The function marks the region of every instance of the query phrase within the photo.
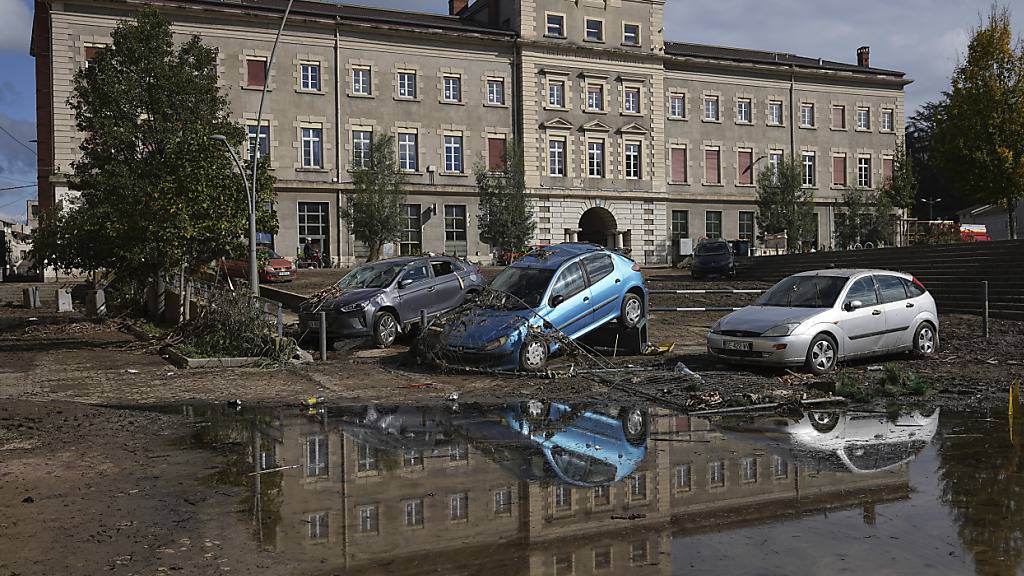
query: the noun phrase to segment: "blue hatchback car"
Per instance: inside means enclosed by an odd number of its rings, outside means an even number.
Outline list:
[[[490,289],[471,310],[443,324],[444,342],[448,353],[465,363],[536,372],[544,369],[550,355],[558,351],[558,340],[549,336],[559,332],[571,339],[577,339],[610,322],[617,321],[623,330],[640,326],[646,316],[648,295],[639,266],[628,257],[593,244],[566,243],[535,250],[502,271],[490,284]]]

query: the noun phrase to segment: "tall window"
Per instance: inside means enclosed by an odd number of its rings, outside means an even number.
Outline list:
[[[322,127],[301,127],[302,167],[307,168],[323,168],[322,153]]]
[[[755,213],[752,211],[738,211],[739,239],[752,242],[754,240],[755,228]]]
[[[372,132],[364,130],[353,130],[352,135],[352,164],[353,168],[369,168],[370,166],[372,143]]]
[[[672,210],[672,222],[671,220],[673,242],[677,242],[682,238],[689,238],[689,225],[688,210]]]
[[[647,499],[647,474],[640,472],[642,473],[637,473],[630,478],[630,500],[635,501],[642,501]]]
[[[597,42],[604,42],[604,22],[601,20],[587,18],[585,24],[586,36],[586,40]]]
[[[512,499],[511,488],[507,487],[502,487],[495,491],[494,496],[494,513],[497,515],[507,515],[511,514]]]
[[[845,155],[837,155],[833,157],[833,185],[843,187],[847,186],[847,159]]]
[[[758,460],[754,457],[746,457],[741,460],[740,466],[741,476],[741,481],[747,483],[757,482],[758,476]]]
[[[779,101],[770,101],[768,108],[768,116],[767,123],[770,125],[779,126],[783,125],[783,104]]]
[[[846,129],[845,105],[834,105],[832,108],[832,128],[842,130]]]
[[[603,85],[595,84],[589,84],[587,87],[587,109],[594,111],[604,111],[604,89]]]
[[[704,116],[706,120],[713,121],[717,121],[720,119],[719,106],[719,100],[717,96],[706,96],[704,100]]]
[[[720,460],[709,463],[709,474],[708,483],[709,487],[721,487],[725,486],[726,480],[726,464],[724,460]]]
[[[548,14],[546,17],[546,35],[555,37],[564,38],[565,36],[565,16],[558,14]]]
[[[300,63],[300,85],[302,90],[313,91],[321,91],[320,71],[320,67],[319,63]]]
[[[815,127],[815,109],[814,104],[809,103],[805,103],[800,105],[800,125],[803,127]]]
[[[562,177],[566,176],[566,137],[551,137],[548,142],[549,153],[548,157],[549,175],[556,177]]]
[[[403,467],[408,468],[415,468],[423,466],[423,451],[414,449],[405,449],[403,455]]]
[[[398,89],[398,95],[400,98],[415,99],[417,96],[417,79],[416,72],[410,71],[401,71],[397,73]]]
[[[311,436],[306,439],[306,477],[323,477],[328,475],[328,470],[329,459],[328,450],[328,440],[326,436]]]
[[[405,503],[405,525],[408,527],[422,527],[424,523],[424,507],[422,498],[417,500],[409,501]]]
[[[857,130],[871,130],[871,116],[870,109],[866,107],[859,107],[857,110]]]
[[[353,94],[362,95],[370,95],[372,90],[371,85],[371,72],[370,68],[360,67],[352,68],[352,90]]]
[[[552,80],[548,82],[548,102],[549,106],[559,108],[565,108],[565,82],[561,80]]]
[[[418,133],[402,132],[398,134],[399,168],[404,171],[413,172],[418,171]]]
[[[308,527],[308,536],[309,540],[320,540],[327,539],[329,535],[329,521],[327,512],[323,512],[308,515],[306,520]]]
[[[640,24],[623,23],[623,44],[629,46],[638,46],[640,43]]]
[[[674,488],[678,491],[690,491],[692,486],[692,473],[690,464],[682,464],[677,466],[676,465],[674,477]]]
[[[450,173],[463,173],[463,137],[459,135],[446,135],[444,138],[444,171]]]
[[[675,183],[686,183],[688,178],[687,163],[687,149],[684,147],[673,147],[670,152],[671,170],[671,181]]]
[[[705,183],[710,184],[721,184],[720,155],[720,149],[716,148],[709,148],[705,150]]]
[[[594,487],[592,494],[593,502],[594,506],[608,506],[611,504],[610,491],[610,487],[606,485]]]
[[[362,506],[358,508],[359,527],[357,532],[366,534],[378,532],[379,520],[379,510],[375,504],[370,506]]]
[[[324,256],[328,256],[330,231],[329,202],[299,202],[297,208],[298,238],[307,238],[320,248]]]
[[[882,158],[882,174],[883,180],[886,184],[891,183],[893,178],[894,166],[894,158]]]
[[[445,205],[445,253],[458,253],[459,249],[465,254],[467,239],[466,205]],[[466,447],[459,445],[452,445],[449,449],[449,456],[451,461],[458,461],[466,459],[463,453]]]
[[[363,473],[366,472],[373,472],[378,469],[377,462],[377,452],[375,448],[365,443],[359,443],[357,446],[357,472]]]
[[[507,144],[505,138],[488,138],[488,171],[495,173],[502,173],[506,171],[506,148]]]
[[[625,88],[623,95],[623,111],[626,113],[640,114],[640,88]]]
[[[404,224],[401,237],[400,246],[400,252],[402,256],[422,254],[422,218],[421,206],[418,204],[405,204],[403,208]]]
[[[717,239],[722,237],[722,211],[706,211],[706,225],[705,234],[708,239]]]
[[[605,145],[603,141],[592,141],[588,143],[588,176],[592,178],[603,178],[605,173],[604,165],[605,155]]]
[[[455,494],[450,497],[450,513],[449,517],[451,521],[462,521],[468,519],[468,493],[458,493],[460,494]]]
[[[815,186],[816,180],[816,157],[814,152],[805,152],[802,154],[803,172],[803,185],[811,187]]]
[[[500,79],[487,79],[487,98],[488,104],[495,105],[505,105],[505,97],[504,80]]]
[[[883,109],[881,117],[881,130],[889,132],[894,131],[894,111],[890,109]]]
[[[670,96],[669,111],[669,117],[678,119],[685,118],[685,95],[681,94],[674,94]]]
[[[449,462],[464,462],[468,461],[468,446],[464,443],[454,443],[449,446]],[[457,208],[461,208],[462,220],[462,230],[465,231],[465,206],[456,206]]]
[[[772,456],[772,470],[773,478],[778,479],[784,479],[788,477],[789,465],[787,460],[779,456]]]
[[[572,509],[572,489],[570,486],[563,484],[559,484],[554,487],[554,506],[557,511],[568,511]]]
[[[461,77],[457,76],[443,76],[443,100],[447,102],[461,102],[462,98],[461,97]]]
[[[625,163],[625,175],[627,179],[642,179],[642,145],[638,142],[626,142],[624,147]]]
[[[771,151],[769,154],[769,165],[775,180],[777,181],[781,168],[783,157],[783,153],[780,151]]]
[[[266,82],[267,68],[267,63],[265,59],[246,59],[246,86],[252,88],[263,88]]]
[[[737,122],[748,124],[752,122],[752,104],[750,99],[744,98],[737,100],[737,116],[736,118]]]
[[[871,158],[867,157],[859,157],[857,160],[857,166],[858,186],[862,188],[871,188],[872,184],[872,179],[871,175],[872,163]]]
[[[259,158],[270,158],[269,133],[270,129],[269,122],[261,126],[259,131],[254,123],[247,126],[248,138],[248,147],[247,154],[249,159],[253,159],[256,153],[257,141],[259,149]]]
[[[737,154],[738,184],[742,185],[752,185],[754,181],[754,175],[753,152],[750,150],[740,150]]]
[[[85,61],[86,67],[93,66],[98,55],[102,52],[104,48],[99,46],[86,46],[84,50],[85,54]],[[258,85],[262,87],[262,84]]]

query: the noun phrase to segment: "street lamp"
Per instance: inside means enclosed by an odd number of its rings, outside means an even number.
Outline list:
[[[256,200],[256,190],[250,186],[250,182],[242,165],[236,153],[224,135],[213,135],[210,139],[224,144],[228,152],[242,176],[246,194],[249,222],[249,280],[253,296],[259,296],[259,281],[257,255]]]
[[[921,201],[929,205],[929,221],[934,221],[934,206],[943,200],[940,198],[930,197],[932,198],[922,198]]]

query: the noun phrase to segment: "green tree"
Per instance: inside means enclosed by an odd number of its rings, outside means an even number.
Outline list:
[[[903,142],[898,142],[893,158],[892,177],[884,181],[879,189],[879,195],[894,208],[909,210],[915,206],[918,184],[912,161]]]
[[[803,187],[803,167],[795,158],[783,158],[777,168],[773,166],[760,172],[757,178],[757,221],[761,236],[787,232],[787,248],[791,251],[800,251],[804,241],[815,241],[814,235],[813,190]]]
[[[841,208],[836,211],[834,216],[835,246],[840,249],[849,249],[858,244],[865,245],[870,242],[874,245],[893,245],[894,233],[894,207],[887,194],[880,191],[874,194],[864,189],[849,189],[844,192]]]
[[[211,140],[211,134],[223,134],[233,148],[241,147],[246,135],[242,127],[232,121],[227,99],[218,86],[215,50],[203,45],[197,36],[176,47],[168,21],[153,10],[142,10],[134,21],[122,21],[112,33],[112,44],[89,66],[75,73],[73,93],[67,102],[83,135],[80,159],[73,163],[69,184],[81,195],[65,207],[55,207],[42,218],[35,247],[35,259],[64,270],[109,271],[142,285],[159,274],[184,266],[191,272],[222,256],[240,252],[247,233],[247,210],[243,181],[222,143]],[[258,177],[259,229],[272,233],[277,231],[276,217],[265,208],[273,203],[273,181],[263,164]]]
[[[380,258],[383,244],[399,241],[405,224],[403,208],[406,201],[406,195],[404,191],[405,177],[395,161],[394,137],[388,134],[372,140],[368,161],[353,170],[353,191],[349,196],[347,206],[341,209],[341,218],[346,222],[355,238],[368,248],[368,261],[374,261]]]
[[[493,246],[499,246],[508,250],[520,250],[526,246],[535,229],[530,202],[526,195],[525,172],[521,148],[515,143],[510,143],[506,148],[504,160],[505,171],[498,172],[489,170],[487,166],[480,164],[475,169],[480,206],[480,212],[478,218],[478,227],[482,237]]]
[[[951,88],[944,106],[944,115],[936,133],[937,150],[949,176],[965,196],[978,203],[998,204],[1006,210],[1011,238],[1017,238],[1015,206],[1024,196],[1024,115],[1020,112],[1024,97],[1024,41],[1014,42],[1009,8],[993,5],[988,21],[983,23],[974,31],[965,59],[957,67],[952,77]]]

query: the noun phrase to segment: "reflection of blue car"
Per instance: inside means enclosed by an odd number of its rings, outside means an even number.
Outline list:
[[[576,339],[614,320],[627,330],[642,324],[647,308],[647,293],[638,264],[626,257],[591,244],[567,243],[536,250],[516,262],[499,274],[490,285],[492,291],[467,313],[448,321],[443,327],[443,337],[448,353],[464,363],[536,371],[543,369],[550,355],[558,350],[558,343],[548,335],[559,332],[572,339]]]

